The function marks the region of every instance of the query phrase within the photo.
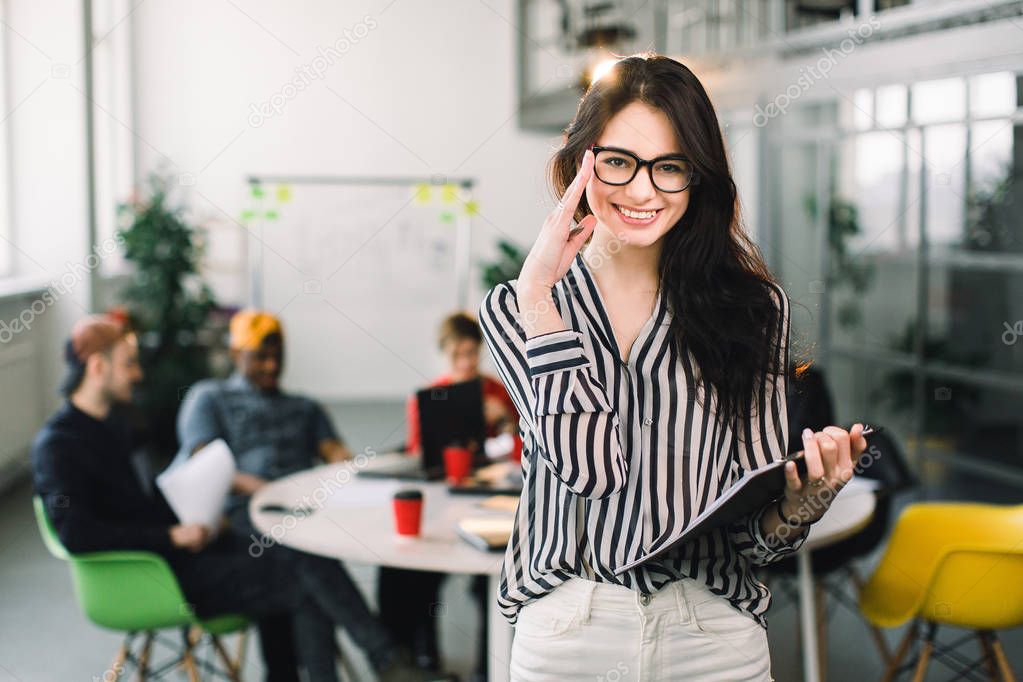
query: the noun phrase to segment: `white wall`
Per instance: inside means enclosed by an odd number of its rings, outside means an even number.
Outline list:
[[[139,173],[162,167],[175,174],[195,174],[195,186],[182,186],[182,195],[211,225],[212,277],[223,303],[245,303],[248,294],[241,260],[229,267],[227,260],[242,253],[242,230],[232,222],[246,206],[245,177],[250,174],[344,174],[474,177],[481,214],[474,220],[474,251],[488,252],[502,235],[528,245],[541,225],[549,202],[543,170],[557,138],[525,133],[517,128],[513,0],[494,2],[315,2],[291,3],[245,2],[244,14],[230,3],[148,2],[131,15],[135,30],[136,128],[140,142]],[[350,49],[286,102],[282,112],[252,126],[253,104],[269,101],[321,53],[347,35],[353,36]],[[482,296],[473,270],[471,302]],[[425,343],[432,343],[434,330],[421,330]]]

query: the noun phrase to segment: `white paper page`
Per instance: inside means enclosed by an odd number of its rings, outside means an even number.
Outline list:
[[[167,501],[182,523],[200,523],[215,531],[219,525],[219,520],[236,470],[234,457],[230,449],[222,439],[217,439],[201,449],[191,457],[165,471],[157,477],[156,482]]]

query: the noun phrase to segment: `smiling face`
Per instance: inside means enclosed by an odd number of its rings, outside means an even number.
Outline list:
[[[643,247],[655,244],[678,222],[688,208],[690,188],[674,193],[663,192],[654,187],[646,167],[643,167],[627,185],[617,186],[606,184],[595,176],[591,177],[586,190],[587,203],[598,221],[595,233],[596,238],[602,241],[617,238],[632,247]],[[665,155],[682,153],[669,119],[663,112],[644,103],[636,101],[631,103],[610,119],[595,143],[596,146],[612,147],[629,151],[642,159],[654,159]]]
[[[279,334],[270,334],[265,337],[257,350],[234,350],[236,369],[257,388],[266,391],[272,391],[278,388],[283,365],[283,337]]]

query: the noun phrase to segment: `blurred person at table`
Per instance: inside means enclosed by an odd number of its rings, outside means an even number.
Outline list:
[[[353,456],[338,434],[322,406],[310,398],[285,392],[280,386],[284,354],[284,332],[279,318],[260,310],[242,310],[230,320],[230,350],[236,371],[226,380],[203,380],[190,389],[178,416],[178,434],[182,449],[191,455],[215,439],[223,439],[234,454],[238,469],[226,510],[231,532],[255,543],[261,542],[261,534],[254,526],[248,512],[249,497],[270,481],[322,464],[349,460]],[[395,648],[389,633],[371,612],[360,591],[343,565],[339,561],[288,549],[285,553],[332,603],[352,639],[373,661],[390,659]],[[286,633],[286,625],[277,624]]]
[[[381,618],[397,642],[413,652],[414,659],[421,667],[431,670],[438,668],[440,657],[435,613],[439,599],[439,593],[445,574],[441,573],[382,568],[378,584],[378,601]],[[448,364],[448,371],[435,378],[426,388],[432,388],[478,379],[481,384],[487,438],[517,431],[519,415],[503,384],[498,380],[481,372],[480,356],[483,339],[482,331],[474,317],[464,312],[456,312],[444,319],[439,326],[437,343]],[[481,608],[481,624],[475,678],[486,679],[486,599],[487,581],[483,575],[473,578],[471,590]],[[413,393],[406,402],[407,434],[405,449],[409,454],[421,455],[421,433],[417,395]]]
[[[201,619],[237,613],[258,621],[268,681],[297,680],[296,664],[303,668],[308,680],[336,682],[334,627],[347,623],[337,604],[288,557],[283,547],[269,546],[256,558],[247,539],[228,533],[217,534],[202,524],[181,522],[157,487],[150,495],[132,467],[130,457],[133,447],[127,423],[115,411],[131,401],[134,387],[142,378],[137,337],[119,321],[108,316],[91,316],[76,324],[65,346],[66,374],[60,389],[68,400],[45,424],[31,446],[33,485],[64,547],[73,554],[122,550],[148,551],[165,557],[187,600]],[[400,663],[389,645],[373,652],[372,665],[386,681],[417,679],[417,672]],[[263,626],[283,618],[291,624],[293,650]]]
[[[480,354],[483,341],[482,332],[476,320],[467,313],[457,312],[444,319],[440,326],[438,334],[438,347],[448,362],[449,370],[435,378],[426,388],[433,388],[478,379],[481,383],[486,434],[488,438],[515,431],[518,425],[518,414],[514,404],[501,381],[480,372]],[[406,403],[407,426],[406,451],[411,454],[421,454],[421,434],[417,395],[411,394]]]

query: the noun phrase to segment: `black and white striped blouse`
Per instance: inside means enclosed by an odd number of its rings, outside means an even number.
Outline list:
[[[521,415],[524,486],[513,534],[505,555],[499,600],[504,615],[514,624],[520,607],[575,575],[650,593],[683,576],[699,580],[765,625],[763,615],[769,606],[770,592],[755,578],[750,565],[767,563],[799,547],[806,532],[786,543],[770,542],[762,533],[758,522],[765,509],[727,528],[720,529],[618,576],[613,570],[647,554],[702,511],[743,472],[785,457],[787,442],[785,374],[759,383],[757,417],[742,424],[742,434],[716,417],[716,392],[707,406],[703,386],[695,381],[692,354],[679,355],[669,337],[670,312],[662,293],[624,363],[594,279],[580,253],[553,291],[555,304],[568,329],[525,339],[513,281],[496,287],[486,294],[478,317],[501,376]],[[784,316],[777,348],[787,368],[789,317],[786,294],[778,287],[776,300]]]

